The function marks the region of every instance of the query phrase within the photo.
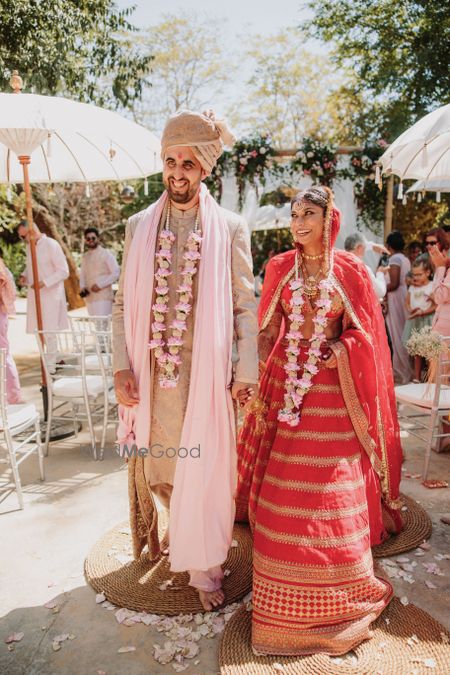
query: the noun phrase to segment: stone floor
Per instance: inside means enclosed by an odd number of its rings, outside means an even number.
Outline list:
[[[104,675],[163,673],[175,672],[172,665],[161,665],[153,659],[154,644],[162,645],[167,638],[155,626],[118,624],[114,613],[95,603],[95,594],[84,580],[83,562],[88,551],[106,530],[127,518],[126,468],[113,449],[114,436],[111,428],[104,462],[94,462],[90,455],[84,431],[78,438],[53,444],[45,461],[46,481],[41,483],[38,478],[37,459],[31,456],[21,467],[26,509],[19,511],[15,493],[6,489],[7,471],[6,464],[0,464],[0,673],[7,675]],[[400,556],[409,560],[390,570],[397,577],[401,565],[417,564],[407,578],[392,578],[396,594],[418,605],[450,628],[450,592],[448,584],[450,560],[444,557],[450,552],[450,527],[440,522],[441,515],[450,515],[450,489],[428,490],[417,479],[405,476],[421,472],[422,452],[416,440],[404,438],[406,457],[402,490],[419,501],[431,516],[434,525],[430,551],[414,551]],[[187,672],[198,675],[218,673],[217,652],[220,637],[200,639],[200,654],[190,662]],[[25,398],[39,403],[37,361],[18,357]],[[450,454],[432,455],[430,477],[449,478]],[[4,641],[10,634],[24,632],[22,640],[10,651]],[[67,633],[75,637],[62,642],[59,651],[53,650],[54,637]],[[422,563],[434,563],[442,575],[429,573]],[[118,654],[118,649],[126,646],[135,647],[134,651]],[[43,605],[53,600],[57,607],[48,609]]]

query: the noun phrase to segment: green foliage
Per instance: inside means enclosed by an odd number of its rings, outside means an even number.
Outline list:
[[[309,0],[304,4],[314,17],[302,26],[312,36],[323,40],[331,45],[333,58],[337,65],[352,68],[355,76],[353,93],[365,101],[365,109],[357,116],[358,123],[370,138],[374,139],[381,133],[390,141],[412,123],[434,108],[450,101],[450,70],[448,66],[448,55],[450,51],[450,15],[447,3],[439,0],[371,0]]]
[[[296,27],[288,27],[270,35],[255,35],[246,40],[250,77],[247,83],[245,100],[240,100],[232,114],[233,122],[241,126],[245,118],[245,133],[250,133],[252,129],[263,129],[269,133],[277,148],[295,148],[305,136],[331,140],[335,142],[342,142],[349,125],[342,122],[350,117],[337,97],[337,91],[347,80],[348,75],[343,71],[336,73],[327,55],[316,53],[307,47],[305,34]]]
[[[1,256],[6,266],[11,272],[16,282],[18,278],[24,271],[26,264],[26,249],[22,242],[8,243],[1,241],[0,246],[1,252]]]
[[[130,183],[135,188],[135,195],[133,201],[122,208],[122,216],[126,218],[145,209],[159,198],[165,189],[162,179],[162,173],[151,175],[148,179],[148,196],[145,195],[144,184],[142,180]]]
[[[8,91],[10,74],[13,69],[19,70],[28,92],[53,95],[66,94],[81,101],[90,101],[107,106],[128,105],[141,96],[144,81],[142,76],[148,71],[152,56],[140,54],[129,34],[136,30],[128,20],[135,8],[119,10],[114,0],[9,0],[0,4],[0,90]]]
[[[417,197],[408,196],[406,203],[403,203],[402,200],[394,199],[393,206],[393,229],[398,229],[403,233],[407,241],[418,240],[422,240],[428,230],[438,226],[442,226],[449,223],[450,215],[450,194],[442,194],[442,202],[438,204],[435,200],[435,193],[427,192],[420,202]]]
[[[289,228],[282,228],[284,229],[258,231],[252,233],[251,240],[251,245],[254,268],[254,274],[257,275],[261,273],[264,274],[265,265],[267,261],[271,256],[288,250],[292,248],[292,236]]]
[[[20,218],[17,213],[15,206],[17,202],[17,194],[14,186],[10,186],[8,190],[7,185],[0,184],[0,236],[2,232],[9,233],[20,223]]]

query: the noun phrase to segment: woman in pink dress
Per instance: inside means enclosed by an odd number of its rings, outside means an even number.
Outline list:
[[[386,245],[390,253],[389,264],[389,278],[387,286],[387,308],[386,323],[391,341],[393,353],[393,368],[395,381],[399,384],[406,384],[410,382],[412,373],[409,357],[402,340],[402,336],[407,316],[405,304],[407,295],[406,277],[411,267],[410,262],[403,252],[404,246],[404,240],[402,234],[398,231],[393,231],[387,236]]]
[[[15,314],[15,309],[14,302],[16,295],[15,283],[11,273],[0,257],[0,348],[6,349],[6,382],[7,400],[8,404],[15,404],[21,402],[22,398],[18,373],[16,365],[10,352],[8,337],[8,315]]]

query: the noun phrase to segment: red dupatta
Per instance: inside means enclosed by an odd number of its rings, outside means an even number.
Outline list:
[[[363,263],[352,253],[332,249],[340,227],[340,212],[332,206],[327,215],[324,229],[326,269],[334,287],[341,297],[345,307],[346,319],[341,337],[332,347],[337,358],[339,378],[344,398],[357,435],[379,478],[384,502],[391,520],[386,525],[388,530],[399,531],[402,526],[401,521],[399,495],[402,455],[397,415],[390,353],[380,304],[374,292],[371,280]],[[270,322],[284,287],[294,274],[295,249],[273,257],[267,266],[258,314],[260,330],[264,329]],[[281,325],[280,336],[284,334],[285,326]]]

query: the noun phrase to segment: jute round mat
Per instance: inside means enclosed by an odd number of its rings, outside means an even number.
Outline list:
[[[392,556],[411,550],[419,546],[422,542],[430,537],[432,530],[432,523],[426,511],[414,500],[401,493],[401,498],[407,508],[402,513],[405,525],[403,531],[398,535],[392,536],[381,544],[372,548],[373,557],[378,558]]]
[[[255,656],[251,647],[251,613],[243,607],[236,612],[226,626],[219,650],[219,661],[221,675],[373,675],[429,675],[433,673],[441,675],[449,672],[450,656],[450,633],[440,624],[425,612],[413,605],[403,606],[398,599],[394,598],[388,607],[372,626],[374,636],[344,656],[332,657],[321,654],[301,657],[263,656]]]
[[[103,593],[109,601],[120,607],[157,614],[172,615],[183,613],[195,613],[204,611],[197,592],[188,585],[189,577],[187,573],[171,574],[167,557],[163,557],[153,564],[148,561],[144,552],[138,561],[132,558],[131,537],[128,522],[117,526],[104,535],[91,550],[85,561],[85,573],[88,583],[99,593]],[[252,589],[252,540],[249,528],[241,524],[235,524],[233,535],[235,545],[231,547],[224,567],[225,573],[223,587],[227,604],[238,601]],[[160,539],[167,523],[160,522]]]

